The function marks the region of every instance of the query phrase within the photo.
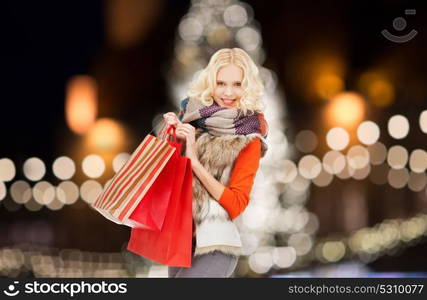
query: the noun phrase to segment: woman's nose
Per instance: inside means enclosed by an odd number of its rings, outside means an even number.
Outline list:
[[[233,90],[232,87],[228,86],[227,86],[225,90],[225,93],[223,93],[227,96],[231,96],[233,94]]]

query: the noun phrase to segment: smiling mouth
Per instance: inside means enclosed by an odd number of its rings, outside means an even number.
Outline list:
[[[226,104],[230,104],[234,103],[235,99],[233,99],[221,98],[222,101]]]

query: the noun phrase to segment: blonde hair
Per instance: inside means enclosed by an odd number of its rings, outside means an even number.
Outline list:
[[[224,48],[213,54],[208,64],[193,81],[187,94],[190,97],[199,99],[203,105],[208,106],[212,105],[214,101],[213,95],[217,80],[217,74],[219,69],[230,64],[233,64],[239,67],[243,70],[243,80],[242,82],[243,94],[236,107],[240,109],[246,114],[248,110],[256,112],[261,112],[264,110],[264,106],[261,100],[261,97],[264,90],[264,87],[259,77],[259,72],[258,68],[248,54],[243,50],[239,48]]]

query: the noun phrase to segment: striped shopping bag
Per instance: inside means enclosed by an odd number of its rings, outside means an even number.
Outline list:
[[[144,225],[138,223],[128,218],[132,213],[139,203],[144,197],[176,150],[176,148],[170,145],[167,140],[158,138],[148,134],[120,170],[115,174],[113,178],[96,200],[92,203],[92,207],[102,214],[106,218],[118,224],[126,225],[132,227],[144,228]]]

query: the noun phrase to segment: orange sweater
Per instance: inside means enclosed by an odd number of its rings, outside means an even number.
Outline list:
[[[259,163],[261,156],[261,142],[259,138],[254,138],[239,154],[236,159],[235,164],[232,170],[229,185],[224,190],[218,202],[228,213],[231,219],[234,219],[242,213],[249,203],[249,197],[256,173],[259,167]]]

